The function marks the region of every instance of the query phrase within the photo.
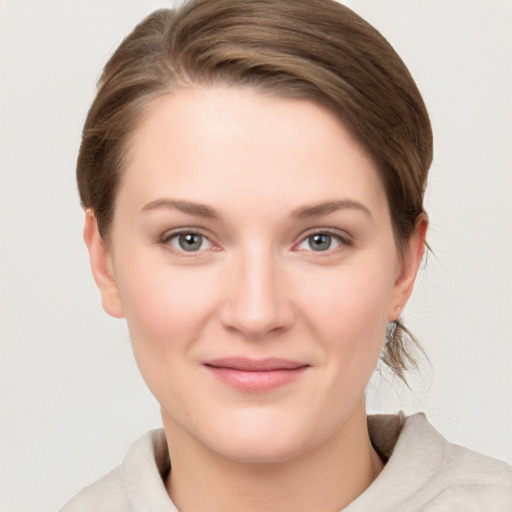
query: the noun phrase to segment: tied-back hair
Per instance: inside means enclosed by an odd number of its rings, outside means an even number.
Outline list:
[[[423,212],[423,197],[433,149],[432,132],[426,108],[417,87],[402,60],[379,32],[348,8],[332,0],[191,0],[174,9],[159,10],[147,17],[126,37],[106,65],[98,85],[98,92],[86,119],[77,165],[77,179],[82,206],[94,210],[102,237],[108,244],[116,195],[122,180],[122,173],[131,136],[156,98],[182,89],[210,86],[247,87],[265,94],[314,102],[334,114],[374,161],[387,196],[397,251],[400,256],[414,232],[417,219]],[[416,364],[409,346],[414,339],[398,319],[389,328],[381,359],[404,381],[406,369]]]

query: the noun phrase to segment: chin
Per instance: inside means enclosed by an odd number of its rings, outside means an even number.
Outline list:
[[[216,428],[210,425],[207,444],[210,449],[226,459],[242,463],[276,463],[288,461],[307,451],[315,443],[311,436],[319,437],[314,424],[309,425],[299,422],[300,427],[289,418],[282,418],[281,414],[274,414],[267,412],[256,414],[252,411],[238,414],[228,423],[230,427],[226,427],[226,422]]]
[[[295,443],[289,438],[284,440],[269,436],[264,439],[260,438],[251,438],[235,436],[231,436],[229,440],[225,443],[211,443],[217,445],[213,447],[217,454],[226,459],[235,462],[247,464],[259,464],[282,463],[293,459],[303,452],[300,448],[301,443]]]

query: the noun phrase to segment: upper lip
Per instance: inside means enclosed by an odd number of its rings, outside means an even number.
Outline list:
[[[262,371],[283,370],[291,370],[301,368],[308,366],[307,364],[291,360],[279,358],[273,358],[255,359],[240,357],[231,357],[227,358],[223,358],[206,361],[204,364],[207,366],[221,368],[252,372]]]

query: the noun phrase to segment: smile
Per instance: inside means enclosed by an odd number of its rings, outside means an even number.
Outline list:
[[[243,358],[226,358],[206,362],[204,365],[213,375],[223,383],[231,387],[242,391],[255,393],[269,391],[280,387],[291,382],[299,377],[310,365],[294,361],[272,358],[258,360]]]

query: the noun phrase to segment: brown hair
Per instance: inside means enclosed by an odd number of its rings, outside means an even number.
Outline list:
[[[190,0],[176,10],[167,9],[156,11],[140,23],[118,48],[106,65],[99,82],[98,92],[86,120],[77,166],[77,177],[82,206],[94,209],[101,235],[107,240],[112,220],[116,192],[122,180],[123,158],[129,138],[154,98],[180,88],[215,85],[247,86],[285,98],[300,98],[316,102],[332,111],[374,159],[387,195],[397,248],[401,252],[415,228],[416,220],[423,211],[423,198],[428,169],[432,159],[432,134],[428,115],[420,94],[404,63],[380,33],[348,8],[332,0]],[[415,360],[405,346],[406,330],[398,320],[389,330],[382,359],[403,379],[405,370]]]

